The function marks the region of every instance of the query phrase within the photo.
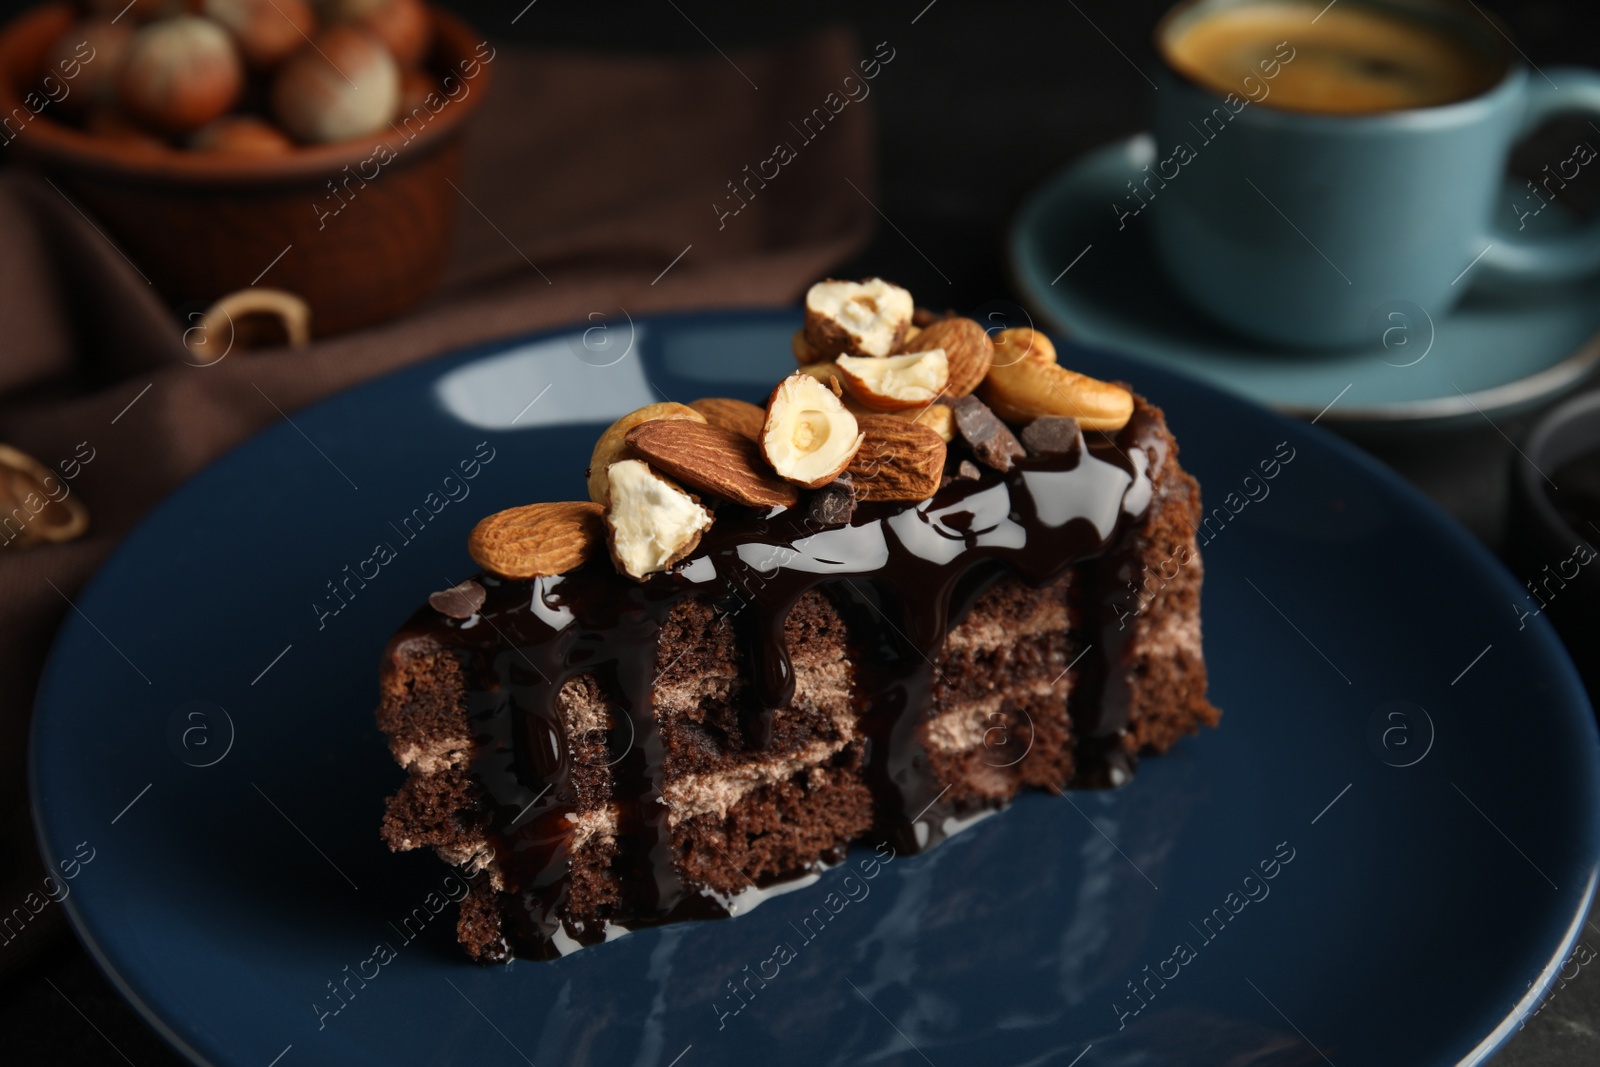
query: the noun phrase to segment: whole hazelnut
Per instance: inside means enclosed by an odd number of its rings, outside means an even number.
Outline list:
[[[279,156],[291,153],[295,150],[294,142],[276,126],[258,117],[247,115],[229,115],[216,120],[197,131],[188,141],[188,147],[197,152],[235,155],[264,156]]]
[[[401,70],[388,49],[367,31],[352,25],[337,25],[326,30],[315,39],[315,46],[302,49],[284,63],[275,76],[270,93],[273,114],[294,137],[309,143],[337,142],[365,135],[385,126],[394,118],[399,102]]]
[[[401,64],[418,64],[431,46],[432,30],[431,19],[423,0],[388,0],[384,4],[358,17],[355,23],[369,30],[384,43]]]
[[[66,95],[59,97],[55,105],[66,115],[84,115],[95,107],[115,102],[116,77],[125,57],[134,28],[126,23],[114,23],[107,18],[91,17],[73,25],[45,52],[41,60],[41,74],[62,83],[67,89]]]
[[[301,47],[315,33],[316,18],[306,0],[199,0],[199,12],[223,26],[232,36],[247,65],[254,70],[266,70],[275,66]]]
[[[244,84],[243,69],[231,39],[221,27],[208,19],[185,15],[144,26],[133,35],[117,85],[121,105],[136,118],[168,132],[181,133],[196,129],[230,110],[238,100]]]

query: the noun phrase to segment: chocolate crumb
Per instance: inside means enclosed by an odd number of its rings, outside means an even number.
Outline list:
[[[428,598],[429,604],[437,611],[446,616],[459,619],[471,618],[482,606],[486,599],[486,591],[477,581],[469,579],[448,589],[431,593]]]
[[[1055,456],[1068,455],[1080,447],[1081,437],[1079,424],[1075,418],[1063,416],[1044,416],[1036,419],[1022,430],[1021,440],[1031,454],[1038,456]]]
[[[995,470],[1008,471],[1012,468],[1014,460],[1025,456],[1026,452],[1010,429],[976,396],[968,395],[957,400],[951,405],[955,424],[962,437],[966,440],[979,462]]]
[[[810,520],[823,525],[842,525],[851,521],[856,505],[856,497],[853,484],[848,477],[842,477],[812,492],[809,500],[808,511]]]
[[[976,480],[980,477],[980,472],[976,465],[968,460],[962,460],[958,466],[956,476],[959,479]]]

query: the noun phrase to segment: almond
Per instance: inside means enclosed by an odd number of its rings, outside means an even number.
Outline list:
[[[994,350],[989,338],[981,325],[973,319],[953,316],[932,323],[919,332],[915,345],[917,350],[943,348],[948,364],[948,382],[944,390],[945,396],[954,399],[971,394],[984,379],[993,360]]]
[[[1057,364],[1057,354],[1053,344],[1047,335],[1030,327],[1016,327],[1000,331],[992,337],[994,363],[1007,365],[1025,360],[1046,364]]]
[[[752,440],[757,439],[765,419],[765,412],[760,406],[743,400],[719,397],[696,400],[688,406],[700,413],[709,424],[730,429]]]
[[[1133,394],[1119,386],[1097,380],[1056,365],[1023,359],[1011,364],[994,363],[978,394],[998,416],[1012,423],[1025,424],[1044,416],[1067,416],[1076,418],[1084,430],[1112,431],[1125,426],[1133,411]]]
[[[776,476],[763,460],[755,441],[730,428],[678,419],[650,421],[630,429],[626,439],[630,448],[657,469],[692,489],[753,508],[789,507],[797,504],[799,495],[795,487]]]
[[[691,495],[640,460],[630,459],[611,464],[607,469],[607,503],[605,521],[612,558],[619,570],[638,580],[667,569],[690,554],[698,545],[703,532],[712,525],[713,516]]]
[[[915,353],[877,358],[840,355],[834,363],[846,389],[865,406],[877,412],[926,407],[944,392],[948,380],[949,368],[944,349],[935,348]]]
[[[532,504],[505,510],[486,517],[475,526],[468,538],[468,554],[485,570],[505,578],[520,579],[563,574],[579,566],[595,555],[604,543],[603,507],[593,502],[553,502]]]
[[[804,373],[796,372],[780,383],[771,396],[760,440],[761,453],[768,463],[784,480],[808,488],[817,488],[833,480],[850,464],[863,440],[855,417],[826,384]]]
[[[865,441],[847,468],[858,499],[869,501],[918,501],[930,498],[940,487],[946,456],[946,445],[936,432],[915,422],[892,415],[862,415],[859,421],[865,436]]]
[[[911,324],[914,304],[908,291],[876,277],[862,282],[828,280],[812,285],[806,296],[804,336],[810,348],[826,358],[841,354],[880,357],[896,352]]]
[[[894,414],[927,427],[937,433],[947,445],[953,440],[955,431],[952,407],[944,403],[936,403],[924,408],[900,411]]]
[[[619,418],[603,433],[594,446],[587,471],[587,487],[591,501],[603,504],[606,498],[606,471],[610,465],[628,457],[626,435],[633,427],[652,420],[663,419],[686,419],[700,423],[708,421],[703,414],[688,406],[672,402],[663,402],[647,405]]]

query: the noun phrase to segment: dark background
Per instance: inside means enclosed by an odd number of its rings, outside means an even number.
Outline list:
[[[1148,33],[1168,0],[1085,0],[1045,3],[904,0],[893,4],[826,2],[794,7],[723,0],[654,0],[600,4],[575,0],[512,1],[452,0],[444,5],[457,10],[497,42],[639,54],[709,53],[715,47],[731,56],[829,23],[853,26],[866,53],[883,40],[897,50],[892,69],[872,83],[881,176],[876,203],[893,225],[880,227],[869,248],[837,273],[844,277],[879,275],[897,280],[929,305],[971,309],[997,299],[1016,299],[1004,263],[1005,227],[1024,194],[1056,167],[1092,148],[1142,129],[1153,90],[1138,70],[1154,66]],[[68,934],[62,933],[38,962],[0,977],[0,1063],[136,1064],[144,1067],[178,1062],[117,997]],[[1505,484],[1512,453],[1498,431],[1487,424],[1441,435],[1365,443],[1497,548],[1506,525]],[[1512,1066],[1600,1062],[1600,979],[1584,971],[1520,1032],[1496,1062]],[[1482,4],[1502,19],[1525,54],[1541,67],[1570,63],[1600,67],[1600,37],[1591,31],[1593,0]],[[1593,172],[1585,171],[1575,187],[1579,201],[1596,201]],[[1501,422],[1500,430],[1520,441],[1527,417]],[[562,100],[527,101],[529,122]],[[0,20],[28,5],[0,0]]]

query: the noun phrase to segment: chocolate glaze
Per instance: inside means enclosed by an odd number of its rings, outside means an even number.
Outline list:
[[[592,675],[615,711],[607,737],[610,797],[587,797],[586,811],[609,802],[617,813],[618,867],[624,894],[610,923],[624,928],[727,913],[717,898],[686,885],[673,861],[666,805],[661,800],[665,752],[652,705],[658,634],[675,604],[700,597],[733,621],[749,659],[753,696],[745,733],[766,745],[774,711],[792,703],[796,681],[784,639],[784,620],[803,593],[818,588],[834,602],[849,628],[857,709],[869,744],[866,768],[878,811],[876,830],[902,851],[917,851],[941,839],[946,817],[964,813],[942,799],[920,739],[946,635],[997,578],[1008,573],[1040,586],[1077,567],[1068,597],[1085,651],[1069,702],[1076,736],[1079,785],[1121,784],[1133,768],[1121,740],[1127,726],[1128,690],[1120,665],[1127,628],[1119,627],[1113,594],[1137,576],[1123,533],[1145,517],[1166,445],[1158,423],[1141,403],[1129,424],[1114,435],[1090,434],[1085,445],[1065,456],[1026,458],[1005,474],[984,468],[978,478],[950,481],[930,500],[914,505],[864,502],[843,525],[819,526],[803,506],[762,512],[724,507],[695,553],[672,571],[635,583],[603,560],[558,577],[513,581],[480,575],[488,599],[475,617],[462,621],[423,607],[390,645],[452,650],[462,662],[476,747],[473,768],[492,808],[488,837],[506,884],[523,906],[506,909],[508,937],[517,954],[544,958],[605,938],[608,931],[563,920],[573,826],[585,780],[574,763],[578,739],[565,737],[557,702],[563,684],[576,676]]]

